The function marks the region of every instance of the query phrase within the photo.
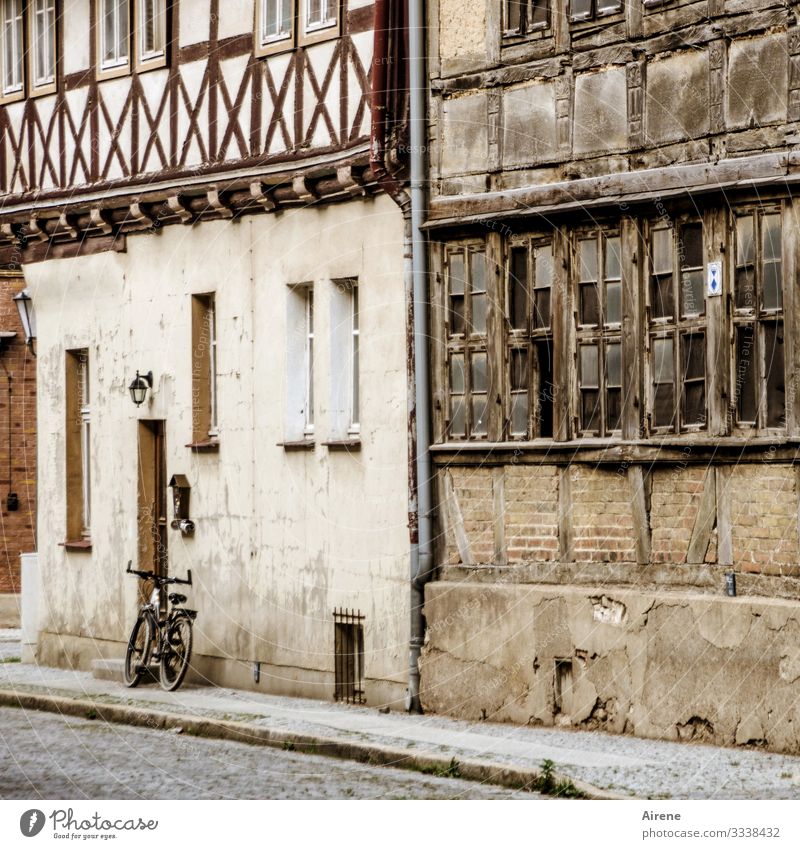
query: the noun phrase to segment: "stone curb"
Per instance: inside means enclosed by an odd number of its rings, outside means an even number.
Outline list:
[[[0,690],[0,705],[55,713],[83,718],[100,719],[107,722],[163,730],[181,729],[189,735],[288,749],[299,752],[329,756],[362,763],[421,771],[446,771],[452,762],[448,757],[428,752],[413,752],[380,745],[348,741],[316,735],[280,730],[242,722],[170,713],[143,708],[49,695]],[[482,760],[459,760],[458,765],[461,778],[515,789],[532,788],[539,775],[539,771]],[[617,800],[634,798],[610,792],[580,780],[572,779],[560,772],[553,775],[554,781],[569,780],[589,800]]]

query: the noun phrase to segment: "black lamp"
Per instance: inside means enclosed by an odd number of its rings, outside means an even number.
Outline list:
[[[138,408],[146,399],[148,389],[152,387],[153,383],[153,375],[151,370],[146,375],[142,375],[137,371],[136,376],[128,388],[133,402]]]
[[[13,298],[16,305],[25,336],[26,344],[35,357],[35,353],[33,343],[36,338],[36,322],[32,299],[30,297],[26,288]]]

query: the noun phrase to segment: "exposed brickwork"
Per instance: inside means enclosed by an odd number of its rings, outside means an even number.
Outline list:
[[[796,572],[800,556],[798,549],[798,499],[795,469],[788,465],[742,465],[731,469],[729,498],[731,514],[734,562],[737,569],[770,573],[786,571],[789,566],[792,572]]]
[[[450,472],[457,503],[470,551],[473,563],[491,563],[494,559],[494,524],[493,485],[491,468],[452,468]],[[448,562],[455,563],[461,562],[456,542],[452,516],[448,524]]]
[[[571,520],[573,528],[575,560],[585,562],[636,561],[636,554],[630,493],[627,476],[612,471],[574,466],[570,470],[572,507]]]
[[[657,469],[652,472],[651,516],[652,539],[651,544],[651,558],[654,563],[671,563],[680,564],[686,561],[688,548],[703,492],[706,470],[703,466],[679,467]]]
[[[505,500],[504,525],[508,562],[532,561],[552,561],[558,559],[558,469],[554,466],[539,466],[519,465],[506,468],[504,484]]]
[[[0,593],[19,592],[20,565],[19,553],[35,550],[36,462],[36,374],[35,360],[26,348],[17,310],[11,298],[24,288],[24,280],[18,279],[0,278],[0,331],[14,331],[18,336],[10,342],[0,356],[0,533],[3,537],[0,552]],[[7,496],[9,492],[16,492],[19,500],[19,509],[10,513],[7,509]],[[10,477],[9,472],[9,444],[10,448]],[[11,435],[9,443],[9,418]]]

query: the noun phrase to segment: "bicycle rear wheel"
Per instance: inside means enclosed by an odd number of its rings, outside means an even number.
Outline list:
[[[174,691],[181,685],[188,670],[192,648],[192,621],[187,615],[179,615],[168,624],[160,664],[160,680],[162,688],[168,691]]]
[[[128,643],[124,667],[124,674],[125,682],[128,687],[134,687],[138,685],[146,668],[149,664],[153,638],[151,619],[144,613],[140,613],[133,627]]]

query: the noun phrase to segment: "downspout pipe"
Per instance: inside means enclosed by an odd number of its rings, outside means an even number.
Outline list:
[[[387,71],[394,57],[390,56],[391,0],[376,0],[374,14],[374,43],[372,76],[370,165],[379,184],[402,210],[404,218],[404,279],[409,307],[409,325],[413,328],[409,355],[409,503],[410,549],[410,621],[409,676],[405,707],[412,712],[421,712],[419,659],[424,641],[425,625],[423,611],[425,586],[433,572],[432,480],[430,454],[430,405],[428,311],[428,265],[427,242],[422,226],[427,206],[426,160],[427,138],[426,113],[426,33],[424,0],[403,0],[408,33],[410,167],[410,194],[386,168]]]

